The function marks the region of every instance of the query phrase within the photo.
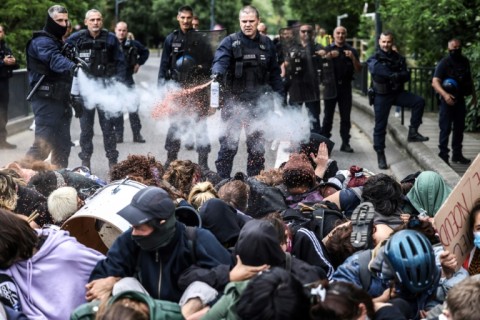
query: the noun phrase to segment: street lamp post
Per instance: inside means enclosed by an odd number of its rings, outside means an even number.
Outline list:
[[[337,17],[337,27],[341,25],[341,20],[348,17],[348,14],[346,13],[338,16]]]
[[[215,0],[211,0],[210,3],[211,8],[210,9],[210,29],[213,30],[215,26]]]
[[[128,1],[126,0],[115,0],[115,23],[118,23],[119,19],[119,4]]]

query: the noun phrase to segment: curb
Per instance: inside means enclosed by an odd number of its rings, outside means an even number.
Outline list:
[[[19,117],[9,120],[8,121],[6,128],[8,135],[9,136],[28,130],[34,119],[33,115],[23,117]]]
[[[410,156],[419,166],[422,170],[434,171],[441,175],[445,182],[451,187],[455,187],[461,178],[454,170],[439,158],[435,152],[430,149],[427,145],[421,142],[409,143],[407,142],[408,132],[407,128],[401,124],[399,120],[394,117],[391,112],[389,119],[387,131],[396,143],[398,147],[406,151]],[[353,101],[352,106],[356,108],[370,117],[374,122],[374,113],[373,108],[369,106],[367,98],[358,94],[358,93],[353,92]],[[369,130],[365,130],[364,126],[361,122],[357,123],[355,120],[356,117],[352,117],[352,122],[366,132],[371,132],[373,128]]]

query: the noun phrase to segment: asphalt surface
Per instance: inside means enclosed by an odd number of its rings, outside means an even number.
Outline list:
[[[439,139],[432,136],[429,145],[422,143],[407,143],[406,138],[409,115],[405,114],[406,125],[402,126],[399,119],[394,118],[392,110],[389,122],[389,133],[387,137],[387,149],[385,150],[389,169],[380,171],[377,166],[377,158],[372,146],[373,118],[373,110],[368,105],[365,97],[354,94],[354,107],[352,111],[351,145],[355,153],[347,153],[339,151],[341,140],[339,134],[339,115],[335,113],[335,120],[331,138],[336,144],[331,157],[336,160],[340,169],[347,169],[354,165],[366,168],[374,172],[381,172],[395,176],[399,180],[411,173],[420,170],[434,170],[442,174],[450,185],[455,185],[461,177],[456,171],[445,164],[436,157],[434,141]],[[143,128],[142,133],[147,143],[134,143],[128,119],[125,122],[124,143],[116,145],[120,153],[119,161],[126,158],[128,154],[150,154],[163,163],[166,159],[166,152],[164,148],[165,139],[169,124],[167,117],[156,119],[152,118],[152,108],[161,98],[153,99],[152,94],[156,87],[159,63],[159,56],[152,56],[135,76],[135,80],[143,95],[140,110]],[[33,141],[34,132],[24,128],[31,124],[31,119],[19,119],[9,124],[9,132],[19,131],[9,137],[8,141],[19,146],[14,150],[2,150],[0,166],[22,158]],[[91,163],[93,173],[108,180],[108,162],[105,156],[102,134],[97,120],[95,121],[94,152]],[[292,130],[296,136],[306,130],[298,122],[298,112],[293,115],[287,113],[278,119],[277,125],[270,120],[259,124],[272,133]],[[219,147],[218,138],[221,126],[219,111],[208,119],[209,134],[212,148],[209,158],[209,167],[215,171],[215,161]],[[277,148],[270,141],[266,147],[266,168],[271,168],[288,157],[282,147],[289,144],[283,139]],[[71,129],[72,140],[77,145],[72,148],[68,167],[80,166],[81,162],[78,156],[80,149],[78,142],[80,131],[78,119],[73,118]],[[244,132],[242,132],[238,153],[235,159],[233,172],[246,170],[247,157]],[[424,123],[430,126],[429,132],[420,130],[424,135],[435,134],[435,114],[427,121],[429,115],[425,115]],[[197,153],[182,148],[179,154],[179,159],[188,159],[197,162]],[[472,146],[478,145],[478,135],[472,137]],[[466,154],[475,156],[480,150]],[[112,97],[112,105],[116,103]]]

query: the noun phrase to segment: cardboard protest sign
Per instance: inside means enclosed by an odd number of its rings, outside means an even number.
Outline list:
[[[477,157],[463,176],[450,195],[434,217],[434,222],[441,241],[445,249],[455,254],[458,264],[461,266],[473,246],[473,237],[470,231],[468,223],[469,214],[473,204],[480,196],[480,154]]]

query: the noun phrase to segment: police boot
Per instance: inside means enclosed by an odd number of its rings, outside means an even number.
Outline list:
[[[408,142],[424,142],[429,140],[429,137],[426,137],[422,135],[419,133],[417,128],[409,127],[408,138]]]
[[[203,171],[208,170],[209,170],[208,163],[208,152],[199,152],[198,155],[198,163]]]
[[[388,169],[388,165],[387,164],[385,155],[384,151],[377,151],[377,155],[378,167],[383,170]]]

